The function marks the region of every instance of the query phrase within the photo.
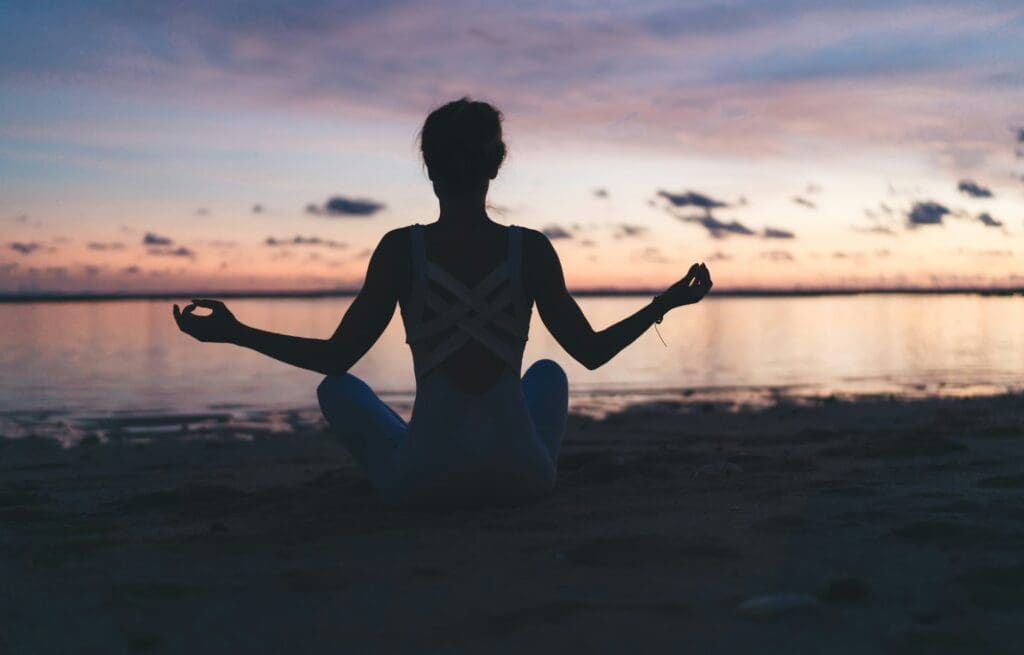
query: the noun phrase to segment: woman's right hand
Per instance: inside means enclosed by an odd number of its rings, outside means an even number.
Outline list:
[[[697,303],[709,292],[713,285],[708,268],[702,263],[693,263],[686,276],[673,285],[660,296],[667,309]]]
[[[202,342],[224,343],[233,341],[238,335],[241,324],[221,301],[204,299],[193,299],[191,304],[180,310],[178,305],[174,305],[173,310],[174,318],[181,331]],[[198,315],[193,313],[197,307],[210,309],[212,313],[205,315]]]

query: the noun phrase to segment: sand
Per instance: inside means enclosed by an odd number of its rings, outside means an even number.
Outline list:
[[[107,417],[84,423],[72,448],[30,435],[0,441],[0,653],[411,653],[638,652],[709,653],[1024,653],[1024,435],[1021,396],[964,399],[776,398],[765,406],[741,407],[715,402],[683,401],[636,404],[600,419],[574,414],[565,443],[557,492],[538,504],[509,510],[405,511],[382,505],[313,409],[238,417],[228,413],[182,416]]]

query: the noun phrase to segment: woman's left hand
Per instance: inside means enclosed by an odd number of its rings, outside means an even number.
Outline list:
[[[193,299],[191,303],[181,311],[176,303],[173,308],[173,314],[176,322],[181,331],[202,342],[224,343],[233,341],[242,325],[221,301],[205,299]],[[192,312],[198,307],[210,309],[211,313],[207,315],[197,315]]]

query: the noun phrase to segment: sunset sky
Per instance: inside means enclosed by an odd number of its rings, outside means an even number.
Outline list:
[[[584,2],[86,2],[0,2],[0,292],[324,288],[358,286],[369,254],[385,230],[436,218],[437,206],[417,152],[416,131],[431,108],[464,95],[492,102],[503,111],[510,156],[490,196],[494,219],[544,230],[553,238],[572,287],[653,287],[673,282],[695,259],[709,262],[718,288],[1024,286],[1024,7],[1019,0],[982,2],[626,1]]]

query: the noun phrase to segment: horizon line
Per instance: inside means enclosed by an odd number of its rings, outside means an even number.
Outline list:
[[[355,297],[360,288],[335,288],[329,289],[295,290],[230,290],[123,292],[32,292],[0,293],[0,303],[113,301],[118,300],[167,300],[200,298],[253,299],[302,299]],[[708,297],[801,297],[855,295],[891,295],[900,294],[923,295],[941,295],[958,294],[1007,296],[1024,294],[1024,287],[862,287],[855,288],[835,287],[795,288],[737,288],[716,290]],[[571,295],[581,297],[636,297],[649,295],[653,296],[665,291],[660,288],[637,288],[593,287],[569,290]]]

